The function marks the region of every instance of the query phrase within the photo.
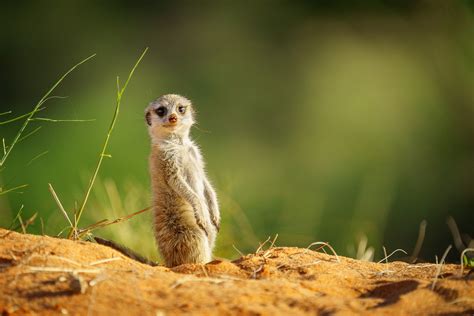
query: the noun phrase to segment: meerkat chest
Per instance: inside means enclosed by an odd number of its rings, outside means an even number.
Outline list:
[[[204,175],[203,164],[202,159],[199,153],[197,148],[193,146],[184,146],[186,147],[183,151],[182,161],[183,167],[185,171],[185,176],[188,182],[198,194],[204,192]]]

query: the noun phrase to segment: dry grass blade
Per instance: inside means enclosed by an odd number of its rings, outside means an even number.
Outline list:
[[[407,252],[402,249],[397,249],[392,252],[388,255],[386,253],[385,248],[384,246],[385,257],[376,263],[380,263],[384,261],[385,260],[387,264],[388,262],[388,258],[389,258],[394,254],[398,252],[403,252],[406,256],[407,254]]]
[[[37,212],[31,216],[24,224],[24,233],[26,233],[26,231],[28,227],[28,226],[32,224],[36,218],[38,214]]]
[[[238,252],[241,257],[244,257],[244,255],[236,246],[232,244],[232,246],[234,249],[235,250]]]
[[[190,282],[206,282],[210,283],[219,284],[233,279],[220,279],[204,277],[199,278],[185,277],[174,282],[170,287],[172,289],[173,289],[182,285],[183,284]]]
[[[67,220],[71,227],[73,227],[72,221],[70,219],[67,213],[62,204],[55,191],[51,184],[52,183],[48,183],[48,188],[53,197],[55,201],[65,218]]]
[[[49,151],[45,151],[32,158],[27,164],[27,166],[31,165],[34,161],[49,153]]]
[[[438,265],[438,267],[432,284],[431,289],[434,290],[435,286],[442,269],[442,267],[444,263],[446,257],[452,247],[452,245],[449,245],[449,246],[444,253]]]
[[[9,189],[3,190],[4,189],[0,188],[0,194],[1,195],[11,192],[15,191],[22,188],[28,187],[28,184],[23,184],[25,185],[20,185]]]
[[[111,258],[103,259],[91,262],[88,264],[92,266],[105,263],[111,262],[119,260],[122,260],[122,258],[118,257],[115,257]]]
[[[22,223],[21,217],[21,213],[24,207],[24,205],[21,205],[21,206],[14,219],[13,219],[11,224],[8,229],[9,231],[0,237],[0,238],[4,238],[11,234],[11,232],[17,229],[18,227],[19,226],[15,226],[15,223],[18,219],[19,223]]]
[[[270,236],[262,243],[260,243],[260,244],[256,251],[255,250],[255,254],[256,254],[261,251],[265,244],[270,241],[271,237]]]
[[[25,234],[26,234],[26,228],[21,216],[20,217],[19,215],[18,220],[20,224],[21,230],[22,228],[22,233]]]
[[[278,237],[278,234],[276,234],[269,247],[265,252],[263,255],[264,258],[267,258],[273,248]]]
[[[105,219],[79,230],[79,236],[84,236],[82,235],[87,234],[93,230],[104,227],[124,221],[129,219],[153,208],[152,206],[146,208],[116,219],[115,220],[111,220]]]
[[[313,246],[318,245],[323,246],[317,249],[323,249],[321,248],[327,247],[331,250],[334,255],[335,255],[337,262],[341,262],[340,261],[339,257],[335,251],[332,246],[328,245],[330,244],[326,242],[313,242],[306,248],[309,249]]]

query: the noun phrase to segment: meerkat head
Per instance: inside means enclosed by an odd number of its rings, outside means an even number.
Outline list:
[[[182,137],[187,136],[191,127],[194,123],[194,111],[191,103],[187,98],[174,94],[168,94],[160,97],[149,104],[145,111],[145,119],[148,126],[149,133],[152,138],[165,138],[173,134]]]

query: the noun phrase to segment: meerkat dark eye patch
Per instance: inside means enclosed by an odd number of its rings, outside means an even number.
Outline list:
[[[156,114],[160,117],[164,117],[165,116],[167,112],[167,108],[163,106],[160,107],[155,110]]]
[[[181,114],[185,114],[186,110],[186,107],[184,106],[179,106],[178,108],[178,112]]]
[[[151,127],[151,113],[149,112],[147,112],[145,116],[146,121],[149,127],[150,125]]]

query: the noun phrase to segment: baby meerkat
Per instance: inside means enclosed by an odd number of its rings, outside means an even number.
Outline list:
[[[186,263],[206,263],[212,260],[212,252],[220,223],[220,214],[216,194],[205,173],[203,160],[199,149],[189,136],[190,128],[195,122],[193,105],[187,98],[175,94],[170,94],[159,97],[146,108],[145,117],[151,139],[150,170],[153,195],[155,237],[160,252],[165,261],[166,266],[171,267]]]

